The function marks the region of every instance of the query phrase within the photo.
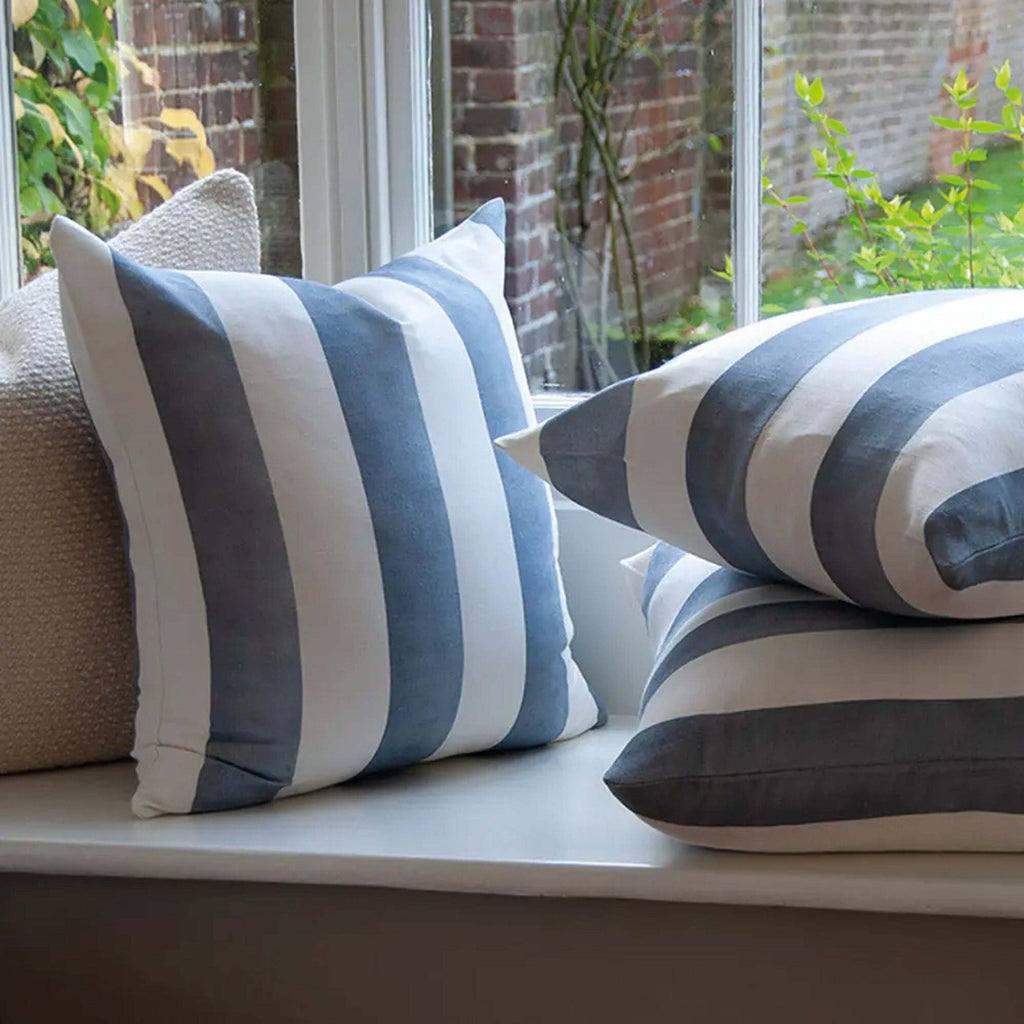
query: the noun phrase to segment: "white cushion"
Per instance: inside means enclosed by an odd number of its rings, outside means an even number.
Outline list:
[[[90,411],[113,466],[130,538],[140,656],[140,698],[135,747],[140,783],[133,805],[138,815],[220,809],[261,802],[422,760],[479,750],[527,747],[574,735],[596,724],[600,711],[568,652],[572,633],[556,562],[556,531],[549,489],[493,447],[492,437],[532,423],[532,407],[504,296],[504,209],[496,200],[446,236],[380,270],[335,287],[265,276],[146,271],[65,220],[53,230],[70,348]]]
[[[655,657],[636,733],[605,777],[613,793],[640,817],[666,833],[700,845],[774,852],[845,850],[1024,850],[1024,677],[1019,670],[1024,621],[1007,619],[982,624],[893,616],[852,606],[795,586],[769,583],[660,544],[624,563],[646,614]]]
[[[507,451],[578,503],[712,561],[779,581],[792,581],[859,604],[894,613],[976,618],[1024,614],[1024,290],[963,290],[898,295],[792,313],[742,328],[687,352],[657,369],[613,386],[544,424],[499,441]]]

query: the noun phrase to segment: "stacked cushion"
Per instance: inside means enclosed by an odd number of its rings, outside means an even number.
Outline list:
[[[638,730],[605,777],[617,798],[651,825],[690,842],[723,848],[793,852],[839,850],[1023,850],[1024,844],[1024,675],[1020,670],[1024,621],[1015,618],[986,623],[943,623],[864,610],[796,586],[773,583],[712,564],[662,543],[624,563],[647,619],[656,662],[644,693]]]
[[[469,751],[528,747],[577,734],[597,723],[601,713],[568,652],[572,632],[558,570],[554,512],[547,487],[493,447],[491,438],[533,425],[532,410],[511,319],[504,301],[504,209],[499,200],[438,240],[374,273],[337,286],[251,275],[152,271],[126,259],[66,220],[54,226],[66,330],[83,393],[114,472],[129,534],[140,664],[136,745],[139,787],[132,806],[141,816],[228,808],[271,800],[364,774]]]
[[[980,618],[1024,614],[1024,290],[953,290],[892,296],[797,312],[759,322],[697,347],[655,370],[615,385],[540,426],[501,440],[503,448],[581,505],[717,563],[781,582],[794,582],[861,605],[897,614]]]
[[[57,273],[48,273],[25,286],[0,308],[0,730],[0,773],[116,759],[130,754],[134,711],[135,644],[132,626],[129,578],[116,499],[69,359],[60,318]],[[256,271],[259,266],[259,233],[252,188],[243,174],[225,170],[191,185],[115,238],[112,248],[146,265],[212,270]]]
[[[647,531],[664,542],[628,563],[656,651],[636,734],[606,776],[612,792],[648,823],[694,843],[750,850],[921,849],[1024,849],[1024,679],[1019,668],[1024,608],[1024,290],[953,290],[891,296],[783,315],[731,332],[641,376],[616,384],[545,423],[499,440],[498,444],[569,497],[604,516]]]

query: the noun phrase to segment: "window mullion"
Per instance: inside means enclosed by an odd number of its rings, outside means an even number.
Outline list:
[[[329,282],[360,274],[430,239],[432,217],[427,0],[305,0],[295,4],[299,151],[304,269],[307,278]]]
[[[761,163],[762,25],[761,0],[740,0],[734,6],[734,85],[735,103],[733,161],[733,281],[736,326],[742,326],[754,322],[760,318],[762,169]]]
[[[20,283],[20,221],[17,152],[14,110],[14,92],[11,57],[12,52],[12,27],[9,4],[3,3],[4,44],[0,58],[0,300],[6,299],[16,291]]]

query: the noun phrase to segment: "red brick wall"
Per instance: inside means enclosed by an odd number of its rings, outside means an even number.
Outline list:
[[[509,264],[506,289],[531,377],[565,381],[571,373],[565,332],[573,330],[566,291],[559,283],[561,256],[556,230],[556,187],[562,217],[570,234],[579,221],[579,208],[573,196],[581,127],[579,117],[564,98],[556,111],[553,80],[558,34],[553,0],[452,0],[452,88],[456,211],[461,216],[489,197],[501,194],[509,204]],[[693,290],[701,272],[697,208],[702,92],[701,4],[689,0],[651,0],[660,16],[649,54],[633,59],[622,75],[614,115],[617,126],[633,120],[622,162],[630,173],[625,189],[646,289],[645,308],[651,318],[670,316]],[[585,246],[597,254],[604,247],[605,213],[599,202],[589,212],[592,224]],[[594,300],[601,282],[590,273],[583,292],[588,305]],[[595,191],[600,197],[604,190],[598,174]]]
[[[127,0],[119,34],[159,75],[159,95],[132,72],[122,92],[126,119],[155,118],[163,105],[194,110],[204,126],[218,168],[236,168],[247,172],[254,181],[262,223],[264,264],[269,271],[296,275],[302,272],[299,248],[296,115],[292,0]],[[151,171],[162,174],[174,191],[195,178],[192,168],[180,166],[158,146],[151,152]]]
[[[126,86],[126,117],[155,117],[162,105],[189,108],[195,111],[206,129],[218,167],[247,167],[260,157],[260,141],[257,117],[259,62],[257,35],[257,0],[225,0],[219,3],[205,3],[194,0],[129,0],[129,24],[122,27],[122,37],[133,45],[141,58],[160,72],[161,97],[134,79]],[[160,153],[153,167],[165,175],[174,190],[192,179],[191,172]]]
[[[552,80],[555,57],[555,15],[552,0],[453,0],[451,7],[451,75],[454,165],[454,194],[457,219],[471,212],[481,201],[501,195],[508,204],[508,267],[506,291],[530,374],[542,378],[558,335],[559,290],[555,280],[554,118]]]

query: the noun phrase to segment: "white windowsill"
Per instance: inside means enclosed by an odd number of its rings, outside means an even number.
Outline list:
[[[965,854],[758,855],[704,851],[677,843],[640,823],[607,792],[600,778],[629,735],[629,720],[616,720],[607,728],[568,742],[532,752],[454,759],[253,809],[199,816],[136,821],[127,809],[134,779],[129,763],[0,778],[0,871],[17,872],[372,886],[461,892],[783,906],[931,914],[1024,917],[1024,858],[1015,855]]]

